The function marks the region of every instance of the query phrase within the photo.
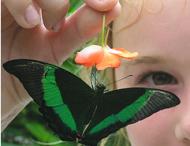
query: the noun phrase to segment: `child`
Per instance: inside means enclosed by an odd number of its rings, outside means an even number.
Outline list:
[[[124,61],[120,68],[116,69],[116,79],[132,74],[134,76],[118,82],[117,87],[120,88],[137,86],[158,88],[170,91],[176,94],[181,99],[181,104],[173,108],[169,109],[163,110],[137,123],[130,125],[126,128],[132,146],[190,146],[190,68],[190,4],[190,0],[169,0],[165,1],[151,0],[153,1],[145,0],[143,5],[141,0],[135,0],[127,2],[124,0],[122,2],[122,10],[121,14],[114,24],[113,31],[113,45],[122,47],[130,51],[139,51],[139,58],[132,63],[127,63]]]

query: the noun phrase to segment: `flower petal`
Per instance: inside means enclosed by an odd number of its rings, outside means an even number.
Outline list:
[[[104,52],[101,46],[96,45],[92,45],[90,46],[89,46],[83,49],[82,51],[78,52],[75,58],[75,62],[78,64],[79,64],[89,67],[97,64],[101,62],[102,58],[103,58]]]
[[[115,68],[120,66],[120,62],[119,57],[113,54],[112,54],[105,50],[104,52],[104,56],[101,62],[96,65],[97,70],[103,70],[109,67],[114,67]]]
[[[123,58],[129,60],[136,58],[138,56],[138,52],[130,52],[123,48],[112,48],[114,49],[109,49],[109,52]]]

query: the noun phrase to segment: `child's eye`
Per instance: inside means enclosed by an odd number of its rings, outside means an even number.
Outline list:
[[[165,72],[159,71],[155,71],[157,72],[150,72],[145,74],[141,76],[140,80],[137,82],[141,84],[156,85],[158,86],[165,85],[177,84],[178,83],[176,78],[169,74]]]

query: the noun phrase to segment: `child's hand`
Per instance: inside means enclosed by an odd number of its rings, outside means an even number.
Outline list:
[[[17,1],[13,0],[5,0],[3,1],[3,5],[7,8],[9,12],[17,23],[18,24],[24,28],[32,28],[41,23],[41,16],[42,16],[44,24],[45,25],[47,29],[57,31],[61,26],[60,22],[64,22],[66,14],[68,10],[69,6],[69,0],[33,0],[35,1],[29,0],[21,0]],[[117,0],[105,0],[101,1],[95,0],[86,0],[86,4],[92,9],[97,11],[103,11],[105,12],[112,11],[117,3]],[[6,19],[10,18],[10,16],[7,17],[5,18]],[[79,10],[77,13],[81,12]]]

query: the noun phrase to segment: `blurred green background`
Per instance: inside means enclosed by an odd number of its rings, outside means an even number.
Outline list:
[[[77,146],[77,144],[76,143],[68,142],[60,142],[60,139],[48,128],[46,123],[43,119],[38,110],[38,106],[33,102],[31,102],[14,120],[2,133],[1,136],[1,145],[4,146],[39,146],[40,141],[41,142],[45,142],[50,144],[50,145],[59,146]],[[106,145],[107,146],[129,146],[129,144],[125,133],[124,130],[121,130],[116,133],[111,135],[110,137],[103,140],[99,145],[102,146]],[[80,66],[76,66],[74,62],[73,61],[73,56],[70,57],[72,58],[70,58],[64,62],[63,67],[64,68],[75,74],[78,74],[81,69],[81,67]],[[79,7],[83,4],[83,0],[70,0],[70,4],[71,4],[70,8],[68,12],[68,16],[72,14]],[[94,43],[95,39],[87,43]],[[52,142],[56,142],[59,144],[51,144]],[[49,144],[45,144],[43,145],[47,145]],[[78,146],[80,145],[79,143]]]

